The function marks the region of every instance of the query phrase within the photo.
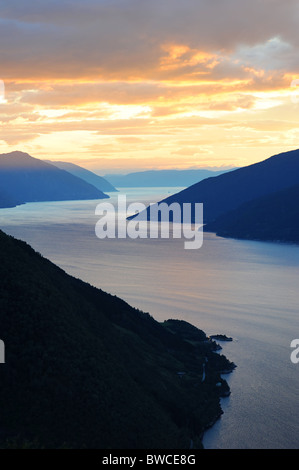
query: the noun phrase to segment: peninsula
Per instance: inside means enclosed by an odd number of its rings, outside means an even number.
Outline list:
[[[229,387],[221,375],[223,371],[232,371],[236,366],[217,352],[217,344],[208,338],[204,332],[184,321],[170,320],[161,324],[147,314],[133,308],[123,301],[70,276],[37,253],[27,244],[8,236],[0,231],[0,332],[6,348],[5,364],[0,366],[0,401],[2,405],[0,431],[0,448],[25,448],[172,449],[189,449],[191,441],[195,448],[202,448],[201,440],[204,430],[213,424],[222,414],[220,397],[229,394]]]

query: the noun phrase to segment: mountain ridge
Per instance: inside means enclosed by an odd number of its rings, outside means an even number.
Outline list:
[[[150,170],[130,173],[126,175],[117,175],[110,174],[104,176],[116,187],[161,187],[165,186],[172,187],[186,187],[196,183],[208,177],[216,176],[231,170],[218,170],[199,169],[195,170]]]
[[[73,163],[60,161],[55,161],[45,160],[45,162],[49,163],[78,177],[105,193],[106,192],[117,192],[116,188],[103,177],[100,176],[87,169]]]
[[[258,198],[287,188],[299,184],[299,149],[275,155],[263,161],[211,178],[206,179],[176,194],[169,197],[162,201],[169,205],[173,203],[178,203],[182,206],[183,203],[204,203],[204,222],[209,223],[213,222],[220,216],[230,211],[237,209],[241,204]]]
[[[149,315],[133,308],[123,301],[72,277],[34,251],[30,246],[0,232],[0,337],[6,345],[6,363],[0,366],[0,403],[5,404],[0,410],[0,448],[68,448],[137,449],[156,448],[174,449],[189,448],[191,439],[200,447],[203,430],[221,416],[220,396],[229,394],[229,387],[221,377],[221,372],[226,369],[233,370],[235,366],[224,357],[215,353],[217,345],[208,339],[203,332],[185,322],[169,321],[165,325],[157,322]],[[203,381],[203,363],[205,363],[205,380]],[[177,374],[184,370],[184,378]]]
[[[31,202],[63,201],[70,200],[105,199],[110,197],[91,185],[71,174],[41,160],[35,158],[24,152],[15,151],[7,154],[0,155],[0,188],[12,201],[16,201],[15,205]]]
[[[214,221],[204,227],[204,231],[216,233],[219,236],[232,238],[263,241],[271,241],[291,243],[299,244],[299,184],[278,192],[244,203],[238,208],[221,216]]]

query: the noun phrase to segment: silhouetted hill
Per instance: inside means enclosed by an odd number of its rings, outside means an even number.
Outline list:
[[[118,448],[189,448],[191,439],[199,446],[202,430],[221,415],[219,395],[228,393],[228,385],[220,378],[220,372],[233,366],[227,359],[214,353],[216,343],[208,341],[205,334],[185,322],[179,323],[174,320],[161,325],[147,314],[134,309],[123,301],[70,276],[35,252],[26,244],[9,237],[0,231],[0,337],[6,345],[6,364],[0,364],[0,448]],[[203,363],[206,363],[206,375],[203,381]]]
[[[246,239],[250,239],[268,241],[278,241],[299,243],[299,185],[297,185],[282,191],[256,199],[242,205],[237,209],[225,214],[206,226],[205,231],[212,232],[216,232],[218,236]]]
[[[64,170],[83,180],[92,185],[98,189],[103,192],[117,192],[116,188],[111,184],[104,178],[86,169],[72,163],[64,162],[48,161],[46,162],[53,165],[62,170]]]
[[[262,162],[232,171],[213,178],[209,178],[185,190],[166,199],[165,202],[169,204],[176,202],[181,204],[190,202],[193,203],[197,202],[204,203],[204,218],[205,222],[211,222],[221,215],[237,208],[242,204],[249,201],[290,187],[299,184],[299,149],[274,156]]]
[[[12,196],[8,195],[0,188],[0,208],[8,208],[15,207],[21,203],[21,202],[16,199]]]
[[[26,153],[18,152],[12,152],[12,153],[0,155],[0,190],[7,194],[7,197],[20,203],[33,202],[53,201],[76,200],[100,199],[109,198],[105,194],[89,184],[65,171],[59,169],[54,166],[32,157]]]
[[[199,169],[197,170],[156,170],[132,173],[127,175],[106,175],[105,178],[116,187],[166,187],[164,186],[173,187],[186,187],[194,184],[206,178],[219,175],[229,170],[219,170],[221,171],[213,170]]]

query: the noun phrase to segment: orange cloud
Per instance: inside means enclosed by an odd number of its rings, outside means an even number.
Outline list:
[[[203,74],[205,73],[204,68],[212,69],[221,61],[221,57],[216,54],[212,54],[204,51],[193,49],[185,45],[168,44],[162,46],[162,50],[168,54],[160,58],[160,66],[161,70],[173,70],[188,67],[203,66]]]
[[[18,0],[11,0],[1,7],[0,50],[1,71],[6,87],[6,104],[0,106],[0,150],[7,151],[18,145],[25,151],[50,158],[77,159],[95,167],[97,159],[107,168],[163,168],[205,165],[238,165],[264,158],[266,149],[287,150],[297,139],[298,110],[291,99],[290,82],[299,76],[299,62],[298,58],[299,32],[296,17],[297,1],[253,0],[249,3],[234,0],[220,1],[171,0],[143,2],[139,0],[104,1],[86,0],[83,8],[80,0],[27,0],[26,7]]]

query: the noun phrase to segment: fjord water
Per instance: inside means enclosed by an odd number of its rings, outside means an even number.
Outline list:
[[[299,246],[223,239],[211,234],[205,234],[203,247],[196,251],[184,250],[184,240],[149,239],[137,240],[124,239],[98,240],[95,235],[95,225],[99,217],[95,216],[95,208],[100,201],[81,201],[56,203],[30,204],[0,211],[1,229],[17,238],[25,240],[36,250],[71,274],[124,299],[134,306],[148,312],[160,321],[170,318],[185,319],[210,334],[225,334],[234,338],[233,343],[223,343],[223,353],[237,364],[237,370],[227,378],[231,388],[232,395],[221,402],[225,414],[204,437],[205,448],[215,449],[299,448],[299,366],[290,362],[290,342],[299,336],[298,308],[299,304]],[[155,202],[178,189],[155,188],[144,190],[127,190],[128,201]],[[117,193],[110,200],[116,203]]]

